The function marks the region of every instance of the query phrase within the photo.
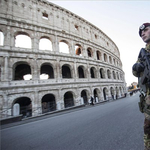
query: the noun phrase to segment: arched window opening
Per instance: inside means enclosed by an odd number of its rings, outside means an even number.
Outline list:
[[[118,71],[117,74],[117,78],[120,79],[119,76]]]
[[[55,111],[56,109],[56,103],[55,98],[53,94],[48,94],[44,96],[43,95],[42,102],[42,113],[46,113],[51,111]]]
[[[84,104],[88,104],[88,99],[86,90],[84,90],[81,92],[81,96],[83,99]]]
[[[73,95],[71,92],[66,92],[64,96],[64,104],[65,108],[74,106],[74,102]]]
[[[92,67],[90,70],[91,78],[95,78],[94,68]]]
[[[84,73],[84,71],[82,67],[80,65],[78,68],[78,72],[79,78],[85,78]]]
[[[120,98],[119,97],[119,90],[116,86],[116,99]]]
[[[31,48],[31,38],[25,33],[19,33],[15,38],[15,47],[27,48]]]
[[[100,78],[105,78],[104,69],[102,67],[100,70]]]
[[[89,48],[87,50],[88,57],[92,57],[92,50],[93,49]]]
[[[62,68],[62,78],[71,78],[71,72],[70,68],[66,65],[63,65]]]
[[[75,30],[78,31],[79,30],[79,26],[78,25],[74,25]]]
[[[21,64],[17,65],[14,69],[14,80],[31,80],[32,79],[31,70],[30,66],[27,64]]]
[[[112,64],[112,60],[111,56],[109,56],[109,60],[110,64]]]
[[[13,106],[13,115],[16,116],[15,112],[16,114],[16,111],[18,111],[18,115],[21,114],[22,114],[24,118],[27,117],[33,116],[32,115],[32,104],[30,99],[26,97],[20,97],[22,98],[18,98],[15,102]],[[18,110],[17,110],[15,106],[16,106],[17,103],[18,105],[19,112]]]
[[[117,66],[119,66],[119,62],[117,60]]]
[[[113,59],[114,63],[115,66],[116,64],[116,63],[115,59]]]
[[[103,90],[103,94],[104,100],[107,100],[107,96],[106,98],[107,93],[107,89],[105,87]]]
[[[120,79],[123,80],[123,76],[124,75],[120,74]]]
[[[107,56],[108,55],[104,54],[104,61],[107,62]]]
[[[113,100],[114,98],[114,94],[115,96],[114,90],[111,86],[110,91],[111,94]]]
[[[107,41],[107,46],[109,46],[109,43]]]
[[[60,42],[59,43],[59,51],[63,53],[68,53],[69,55],[69,48],[68,44],[65,43],[67,42],[62,41]]]
[[[119,92],[122,96],[123,92],[122,89],[123,88],[119,87]]]
[[[119,65],[120,68],[122,68],[122,62],[120,62]]]
[[[116,79],[116,75],[114,71],[113,72],[113,78]]]
[[[76,55],[82,56],[82,49],[80,45],[76,45],[75,48]]]
[[[111,79],[111,74],[110,70],[107,70],[107,73],[108,79]]]
[[[97,60],[101,60],[101,53],[98,51],[96,52],[97,56]]]
[[[94,98],[95,102],[98,102],[98,89],[94,89]]]
[[[42,50],[48,50],[52,51],[52,42],[47,38],[41,38],[39,44],[39,49]]]
[[[95,33],[95,39],[99,38],[98,37]]]
[[[45,64],[41,66],[40,77],[40,79],[50,79],[54,78],[54,74],[52,66],[48,65],[49,64]]]
[[[4,44],[4,36],[3,32],[0,31],[0,46],[3,46]]]

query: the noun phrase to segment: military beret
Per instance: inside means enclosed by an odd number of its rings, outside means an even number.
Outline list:
[[[139,28],[139,34],[141,38],[141,34],[142,32],[146,27],[150,26],[150,23],[143,23]]]

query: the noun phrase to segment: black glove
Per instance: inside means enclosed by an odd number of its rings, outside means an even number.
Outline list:
[[[134,72],[135,71],[138,73],[143,72],[145,67],[144,67],[143,63],[135,63],[132,68]]]

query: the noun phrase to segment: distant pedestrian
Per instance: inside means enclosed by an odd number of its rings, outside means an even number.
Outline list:
[[[91,105],[94,105],[94,99],[91,95],[91,100],[90,98],[91,102]]]
[[[124,96],[125,98],[127,95],[127,93],[125,93]]]

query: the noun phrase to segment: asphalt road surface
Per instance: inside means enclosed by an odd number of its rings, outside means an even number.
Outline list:
[[[139,94],[134,95],[134,96],[121,99],[111,102],[109,102],[77,110],[72,112],[73,111],[60,115],[56,115],[32,122],[7,128],[1,129],[1,150],[144,150],[143,141],[143,126],[144,118],[143,114],[139,112],[138,105],[139,98],[138,97]]]

